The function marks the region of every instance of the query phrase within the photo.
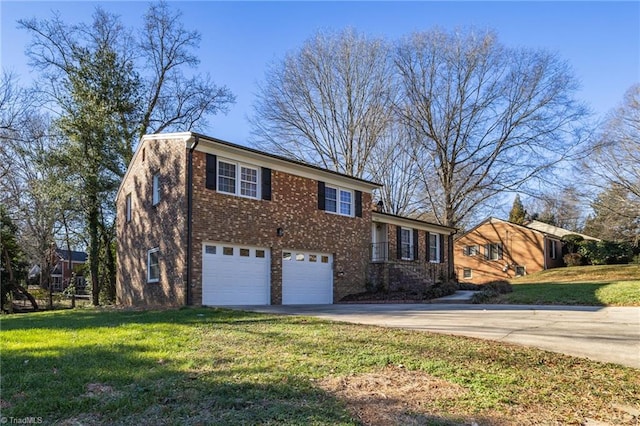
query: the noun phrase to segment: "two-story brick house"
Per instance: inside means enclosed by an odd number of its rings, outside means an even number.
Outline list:
[[[117,194],[117,217],[118,261],[117,288],[118,303],[126,305],[200,305],[293,304],[335,303],[347,295],[364,291],[371,262],[372,242],[372,191],[380,185],[217,139],[194,133],[146,135],[141,141]],[[446,241],[450,241],[453,228],[439,227]],[[426,250],[426,239],[419,244]],[[439,243],[442,248],[451,243]]]

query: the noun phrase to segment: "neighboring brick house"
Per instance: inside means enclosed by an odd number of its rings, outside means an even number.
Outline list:
[[[589,236],[573,232],[537,221],[530,221],[522,225],[495,218],[489,218],[460,236],[454,241],[454,253],[456,274],[459,281],[480,284],[496,280],[507,279],[548,269],[564,266],[562,237],[571,234],[577,234],[586,239],[596,239]]]
[[[145,135],[136,151],[117,195],[117,228],[118,252],[117,295],[119,304],[152,306],[183,305],[302,304],[339,302],[344,296],[365,291],[370,260],[373,216],[372,208],[372,191],[380,185],[195,133]],[[454,231],[449,228],[441,228],[449,235]],[[426,229],[424,222],[416,228]]]
[[[48,251],[50,259],[48,265],[50,265],[50,282],[51,290],[57,292],[65,290],[69,285],[73,274],[75,273],[76,285],[76,289],[81,291],[85,289],[86,283],[83,275],[83,267],[88,259],[87,252],[61,249],[52,244],[52,246]],[[29,271],[28,275],[30,279],[34,279],[40,275],[40,265],[35,265]],[[40,282],[43,282],[43,277]]]

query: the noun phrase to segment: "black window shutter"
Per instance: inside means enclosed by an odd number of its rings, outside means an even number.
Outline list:
[[[426,260],[428,263],[431,259],[430,258],[430,232],[427,231],[426,234]]]
[[[271,195],[272,197],[271,190],[271,168],[262,168],[261,197],[264,200],[272,200]]]
[[[209,189],[216,190],[217,176],[217,159],[215,155],[211,154],[206,154],[206,188]]]
[[[402,236],[401,227],[399,226],[397,226],[397,259],[402,259]]]
[[[360,191],[355,191],[355,216],[358,217],[362,217],[362,192]]]
[[[418,260],[418,249],[419,245],[418,238],[418,231],[417,229],[413,229],[413,258],[414,260]]]
[[[325,183],[321,181],[318,181],[318,209],[321,210],[325,210]]]
[[[444,243],[445,241],[444,234],[440,234],[439,237],[440,241],[439,242],[439,263],[444,263]]]
[[[502,243],[499,243],[497,246],[498,255],[498,259],[502,259],[503,257],[503,247]]]
[[[484,248],[485,254],[484,252],[485,258],[485,259],[489,260],[491,256],[490,252],[491,244],[485,244]]]

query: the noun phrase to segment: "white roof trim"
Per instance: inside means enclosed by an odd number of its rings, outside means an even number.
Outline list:
[[[440,234],[451,235],[456,233],[456,229],[415,219],[404,217],[384,214],[374,211],[372,213],[372,221],[375,223],[385,223],[403,227],[409,227],[415,229],[423,230]]]

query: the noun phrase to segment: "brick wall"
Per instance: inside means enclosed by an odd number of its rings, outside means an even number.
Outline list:
[[[318,181],[272,169],[272,197],[270,201],[244,198],[217,192],[206,188],[206,154],[195,151],[193,161],[194,168],[193,197],[193,241],[192,304],[200,304],[202,299],[202,247],[204,242],[224,242],[271,248],[271,304],[281,304],[282,276],[281,261],[283,249],[288,249],[331,253],[334,257],[334,302],[338,301],[347,295],[364,291],[369,250],[371,227],[371,210],[363,208],[363,217],[346,217],[318,210]],[[363,206],[371,206],[371,195],[365,192],[362,196]],[[285,231],[281,238],[276,235],[277,227]]]
[[[128,175],[117,200],[117,303],[129,306],[176,306],[185,304],[186,216],[186,151],[184,143],[173,140],[160,140],[146,139],[132,162]],[[160,280],[156,283],[147,283],[147,251],[155,247],[159,247]],[[156,205],[152,205],[152,176],[159,172],[161,201]],[[126,223],[126,195],[131,193],[132,205],[132,220]]]
[[[388,262],[381,262],[371,263],[368,269],[368,282],[371,287],[391,291],[418,289],[422,291],[425,287],[425,282],[433,283],[446,280],[449,260],[449,247],[451,243],[450,235],[444,235],[441,262],[436,264],[427,260],[427,231],[419,229],[417,233],[417,241],[412,242],[418,246],[418,257],[413,260],[402,260],[398,259],[397,225],[391,224],[385,224],[387,230],[388,252]],[[413,274],[407,274],[405,270],[412,270]],[[397,268],[392,264],[398,264]]]
[[[495,280],[508,279],[515,276],[514,268],[509,268],[505,272],[504,268],[507,263],[524,266],[528,274],[544,270],[544,236],[538,232],[504,222],[487,222],[457,240],[454,245],[454,252],[456,271],[459,280],[479,284]],[[503,258],[498,260],[489,260],[484,257],[484,245],[490,242],[503,244]],[[477,256],[465,256],[463,252],[465,246],[478,245],[480,250]],[[472,279],[463,279],[463,268],[470,268],[472,272]],[[558,243],[558,253],[561,258],[561,250]]]

